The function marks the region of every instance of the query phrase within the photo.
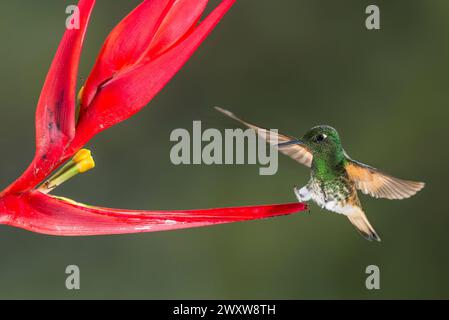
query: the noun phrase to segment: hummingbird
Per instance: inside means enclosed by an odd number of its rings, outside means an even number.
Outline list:
[[[275,147],[282,153],[311,169],[310,179],[306,185],[300,188],[295,186],[293,190],[299,202],[306,202],[311,200],[324,209],[346,216],[364,238],[371,241],[382,241],[369,221],[361,205],[357,190],[376,198],[397,199],[405,199],[414,195],[424,187],[425,183],[400,179],[392,176],[380,170],[373,167],[352,159],[343,148],[340,137],[337,130],[327,125],[318,125],[307,131],[301,139],[275,132],[249,123],[239,118],[231,112],[215,106],[216,110],[252,129],[269,144]]]

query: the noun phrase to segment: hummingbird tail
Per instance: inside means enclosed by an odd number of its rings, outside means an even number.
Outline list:
[[[371,241],[375,240],[380,242],[381,240],[379,236],[370,223],[367,218],[365,214],[361,208],[357,208],[353,213],[347,215],[347,216],[349,220],[355,227],[363,237],[370,241]]]

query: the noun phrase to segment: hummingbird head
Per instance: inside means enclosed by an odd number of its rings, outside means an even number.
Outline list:
[[[337,163],[343,158],[344,153],[338,132],[333,128],[327,125],[320,125],[312,128],[300,139],[291,140],[291,141],[279,144],[278,146],[282,148],[282,147],[294,144],[302,145],[312,153],[314,159],[321,159],[327,161],[325,162]]]
[[[301,140],[307,148],[311,151],[314,156],[335,154],[340,152],[342,150],[340,138],[338,132],[333,128],[329,126],[325,125],[320,125],[312,128],[308,131],[306,133]]]
[[[304,135],[302,139],[303,143],[307,149],[309,149],[313,156],[314,162],[317,163],[317,161],[324,163],[328,165],[335,165],[341,162],[344,157],[344,152],[342,147],[340,138],[338,132],[333,128],[327,125],[320,125],[312,128]]]

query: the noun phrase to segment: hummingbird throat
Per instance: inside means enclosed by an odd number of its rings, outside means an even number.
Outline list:
[[[327,154],[314,156],[312,164],[312,168],[314,175],[318,178],[326,180],[331,180],[340,177],[342,173],[345,169],[344,168],[344,164],[345,159],[343,154],[336,153],[338,154]]]

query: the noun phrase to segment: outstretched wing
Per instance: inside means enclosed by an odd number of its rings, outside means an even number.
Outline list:
[[[253,125],[242,120],[235,115],[231,112],[227,110],[217,107],[215,107],[216,110],[235,120],[256,131],[256,133],[268,143],[273,146],[277,146],[279,144],[291,141],[297,138],[277,133],[273,131]],[[295,144],[287,146],[283,146],[282,148],[278,148],[279,152],[288,156],[300,163],[308,167],[311,167],[313,157],[311,152],[305,147],[301,145]]]
[[[357,189],[361,190],[364,194],[368,194],[376,198],[397,199],[404,199],[413,196],[426,185],[422,182],[418,182],[405,180],[394,177],[382,172],[377,169],[372,167],[348,158],[346,166],[346,170],[349,176],[349,178],[355,182]]]

